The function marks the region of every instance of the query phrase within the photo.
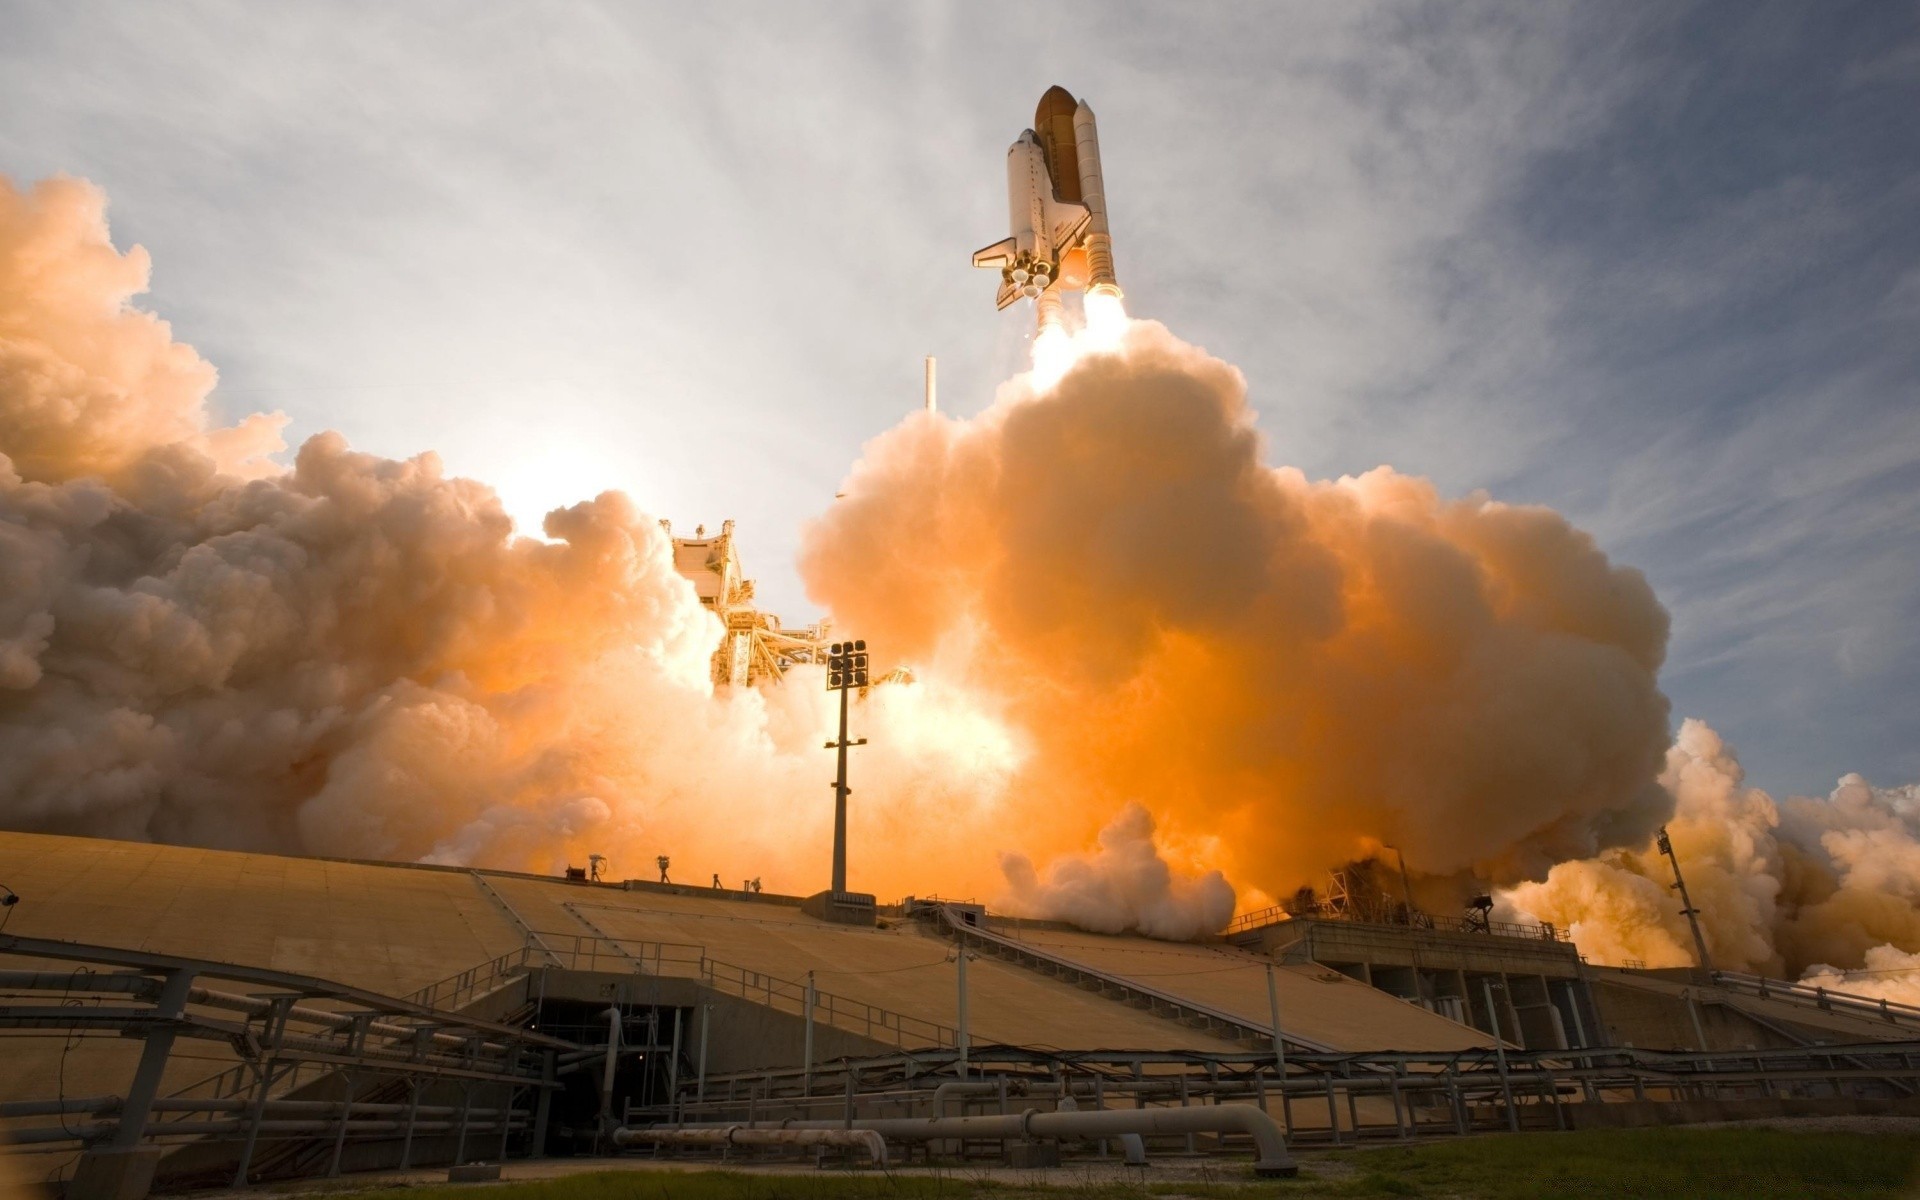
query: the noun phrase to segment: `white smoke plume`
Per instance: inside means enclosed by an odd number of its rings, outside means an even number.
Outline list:
[[[1429,877],[1519,884],[1512,905],[1566,925],[1601,955],[1684,963],[1689,941],[1646,842],[1668,817],[1725,965],[1779,971],[1850,969],[1920,951],[1920,851],[1914,794],[1849,779],[1829,799],[1775,801],[1744,785],[1729,750],[1691,722],[1667,754],[1666,704],[1656,685],[1668,624],[1646,583],[1549,510],[1438,496],[1430,483],[1385,469],[1326,483],[1268,464],[1239,373],[1151,323],[1133,322],[1061,356],[1045,380],[1017,379],[976,419],[915,415],[870,444],[835,506],[809,530],[802,570],[818,600],[921,682],[877,688],[858,710],[865,734],[851,815],[855,884],[880,893],[1006,889],[1011,903],[1091,926],[1184,936],[1225,922],[1233,890],[1279,895],[1389,841]],[[715,692],[707,668],[720,629],[676,572],[659,522],[611,491],[547,516],[547,542],[518,537],[490,488],[445,475],[431,453],[401,462],[354,452],[338,434],[316,435],[279,467],[281,417],[259,414],[223,428],[207,416],[214,370],[132,302],[147,282],[146,254],[112,247],[97,190],[65,178],[22,191],[0,179],[0,825],[263,850],[555,869],[597,850],[631,874],[669,852],[678,878],[810,891],[821,884],[831,815],[820,745],[834,718],[817,674],[801,671],[780,688]]]
[[[1176,872],[1155,843],[1155,823],[1149,811],[1138,803],[1129,805],[1099,832],[1097,846],[1090,854],[1059,856],[1041,873],[1025,854],[1002,854],[1001,867],[1007,884],[998,906],[1014,914],[1071,923],[1093,931],[1112,933],[1134,930],[1165,940],[1188,940],[1220,930],[1234,914],[1236,893],[1219,870],[1193,876]]]
[[[859,712],[873,743],[860,753],[852,818],[856,883],[881,893],[995,887],[995,851],[1015,848],[1041,862],[1079,852],[1109,815],[1148,795],[1170,881],[1221,872],[1275,895],[1387,840],[1432,874],[1537,879],[1554,863],[1645,840],[1671,803],[1653,781],[1665,743],[1665,702],[1655,685],[1667,620],[1645,583],[1551,511],[1438,496],[1430,483],[1382,469],[1328,483],[1266,464],[1239,373],[1153,324],[1117,320],[967,421],[916,414],[869,446],[838,503],[809,530],[803,573],[832,614],[922,681],[877,689]],[[832,718],[823,689],[804,671],[783,688],[715,693],[706,666],[720,630],[673,568],[659,524],[616,492],[549,514],[546,543],[517,537],[490,488],[444,475],[433,455],[386,461],[322,433],[277,468],[278,417],[216,428],[206,414],[213,369],[130,302],[146,283],[146,255],[112,248],[96,190],[59,179],[24,192],[0,184],[0,673],[0,820],[13,827],[286,851],[538,867],[607,852],[629,870],[669,852],[679,877],[817,887],[830,819],[819,746]],[[1138,895],[1138,858],[1111,848],[1084,861],[1080,895],[1109,897],[1125,925],[1162,920]]]
[[[1881,998],[1897,1003],[1920,1007],[1920,954],[1903,951],[1891,945],[1881,945],[1866,950],[1861,968],[1846,970],[1822,963],[1811,966],[1801,977],[1801,982],[1826,989]]]
[[[665,851],[683,878],[810,889],[824,876],[831,814],[820,743],[832,717],[816,671],[768,693],[715,694],[707,663],[721,631],[676,572],[659,523],[613,492],[548,515],[545,542],[518,537],[490,488],[444,475],[433,454],[398,462],[352,451],[337,433],[310,438],[285,469],[261,457],[279,448],[277,416],[215,429],[206,416],[214,370],[130,301],[147,283],[146,254],[112,248],[97,189],[61,178],[22,192],[0,179],[0,823],[12,828],[288,852],[556,869],[598,850],[638,875]],[[1008,733],[949,694],[889,686],[859,708],[876,744],[860,761],[862,789],[890,802],[855,806],[855,837],[897,843],[899,856],[862,855],[867,887],[912,891],[937,853],[939,823],[924,812],[966,815],[994,806],[1018,749]]]
[[[1875,788],[1857,775],[1844,776],[1829,796],[1775,799],[1747,783],[1734,751],[1704,722],[1688,720],[1668,754],[1662,781],[1678,804],[1668,828],[1716,966],[1722,969],[1829,980],[1851,970],[1847,990],[1890,996],[1911,985],[1909,956],[1920,951],[1920,788]],[[1639,961],[1651,966],[1690,965],[1696,959],[1679,901],[1671,889],[1671,869],[1651,843],[1553,867],[1544,882],[1520,886],[1502,898],[1518,913],[1568,926],[1581,950],[1599,962]]]
[[[1589,538],[1550,510],[1439,496],[1431,483],[1384,468],[1326,483],[1268,464],[1240,373],[1150,322],[1133,321],[1108,342],[1051,358],[1049,369],[1004,387],[992,408],[969,420],[919,415],[869,443],[832,509],[810,528],[801,567],[815,597],[883,654],[964,682],[1025,736],[1031,750],[1014,787],[1034,800],[1019,847],[1038,860],[1079,851],[1109,814],[1144,795],[1179,871],[1220,870],[1240,885],[1278,896],[1323,879],[1327,868],[1393,843],[1420,872],[1509,883],[1543,876],[1552,864],[1643,841],[1669,814],[1672,801],[1655,781],[1669,737],[1657,676],[1668,620],[1639,573],[1610,563]]]

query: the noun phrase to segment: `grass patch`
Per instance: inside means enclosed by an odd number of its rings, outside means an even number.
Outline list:
[[[955,1200],[1142,1200],[1183,1197],[1205,1200],[1314,1200],[1336,1197],[1421,1197],[1437,1200],[1754,1200],[1768,1196],[1821,1200],[1862,1197],[1920,1197],[1920,1135],[1785,1131],[1742,1128],[1618,1130],[1477,1137],[1417,1146],[1334,1151],[1307,1155],[1300,1179],[1255,1180],[1246,1164],[1217,1163],[1198,1178],[1157,1179],[1150,1168],[1139,1182],[1073,1181],[1070,1172],[1050,1187],[985,1179],[963,1168],[943,1172],[758,1174],[734,1171],[607,1171],[539,1181],[465,1186],[430,1185],[358,1193],[356,1200]]]
[[[1409,1148],[1385,1148],[1354,1153],[1350,1161],[1365,1174],[1352,1182],[1354,1195],[1460,1196],[1477,1200],[1585,1200],[1602,1197],[1624,1200],[1752,1200],[1756,1197],[1832,1198],[1915,1195],[1920,1156],[1920,1136],[1742,1129],[1671,1129],[1617,1130],[1479,1137]]]

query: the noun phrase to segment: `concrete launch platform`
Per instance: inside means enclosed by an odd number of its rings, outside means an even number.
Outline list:
[[[644,883],[602,884],[437,866],[369,864],[22,833],[0,833],[0,875],[22,895],[6,933],[203,958],[307,975],[400,997],[532,945],[572,956],[581,939],[627,956],[617,969],[632,970],[650,953],[667,955],[662,974],[691,976],[694,965],[801,986],[811,974],[819,994],[949,1030],[960,1016],[953,943],[915,921],[883,918],[876,928],[851,927],[806,916],[795,898]],[[984,958],[971,962],[969,1030],[972,1042],[1076,1050],[1123,1048],[1235,1053],[1247,1046],[1007,962]],[[1290,1035],[1340,1049],[1444,1050],[1490,1044],[1479,1032],[1319,966],[1289,964],[1276,973],[1283,1024]],[[1141,977],[1159,990],[1188,995],[1264,1026],[1268,1012],[1264,960],[1231,947],[1183,945],[1022,924],[1012,935],[1100,970]],[[124,1073],[124,1048],[98,1042],[72,1047],[20,1038],[0,1097],[112,1088]],[[187,1082],[191,1062],[174,1063],[168,1081]]]
[[[1242,921],[1227,936],[1191,944],[1100,934],[933,901],[880,906],[870,926],[811,916],[800,898],[636,881],[609,883],[456,867],[325,860],[0,832],[0,876],[21,895],[0,938],[0,1132],[39,1176],[88,1180],[121,1152],[152,1142],[166,1188],[453,1161],[491,1153],[603,1153],[608,1130],[621,1123],[875,1119],[957,1112],[1130,1108],[1158,1113],[1235,1103],[1276,1115],[1289,1137],[1328,1140],[1528,1128],[1672,1117],[1690,1096],[1753,1106],[1886,1104],[1914,1098],[1920,1012],[1772,980],[1589,968],[1553,931],[1506,935],[1316,917]]]

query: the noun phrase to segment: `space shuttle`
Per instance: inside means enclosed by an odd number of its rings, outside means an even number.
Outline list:
[[[1010,147],[1007,158],[1010,237],[973,253],[973,265],[1001,271],[996,307],[1004,309],[1022,297],[1035,299],[1037,330],[1060,324],[1062,290],[1121,296],[1115,277],[1095,119],[1091,107],[1056,85],[1041,97],[1033,124]]]

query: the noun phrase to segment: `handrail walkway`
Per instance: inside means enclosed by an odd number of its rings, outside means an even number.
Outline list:
[[[572,1041],[319,978],[236,963],[37,938],[0,936],[0,958],[27,959],[28,968],[0,971],[0,1029],[15,1035],[64,1037],[117,1035],[144,1043],[121,1094],[0,1101],[0,1146],[28,1151],[61,1146],[124,1149],[208,1138],[240,1142],[235,1186],[246,1183],[264,1141],[325,1139],[335,1171],[350,1137],[454,1134],[462,1147],[482,1134],[498,1138],[503,1153],[512,1135],[531,1132],[536,1122],[532,1097],[550,1087],[552,1058],[582,1049]],[[234,1066],[165,1096],[160,1087],[180,1040],[229,1047]],[[459,1106],[402,1106],[385,1099],[381,1090],[395,1084],[458,1086],[465,1098]],[[307,1101],[288,1096],[309,1068],[311,1077],[343,1073],[349,1082],[344,1098]],[[489,1091],[506,1099],[494,1108],[474,1108],[472,1096]],[[14,1125],[13,1121],[60,1117],[58,1124]]]
[[[1276,1035],[1272,1026],[1101,970],[965,921],[952,908],[942,905],[936,909],[947,932],[963,943],[970,940],[995,955],[1118,1001],[1149,1011],[1152,1015],[1177,1021],[1256,1048],[1270,1048]],[[1281,1032],[1280,1039],[1289,1052],[1338,1053],[1331,1045]],[[1247,966],[1258,967],[1263,964],[1250,958]]]
[[[1920,1007],[1799,983],[1736,972],[1714,971],[1711,976],[1715,984],[1728,990],[1764,999],[1817,1008],[1825,1012],[1883,1022],[1907,1029],[1920,1029]]]
[[[1572,939],[1566,931],[1549,924],[1499,921],[1490,920],[1482,924],[1464,918],[1415,912],[1412,920],[1383,922],[1363,920],[1340,912],[1310,912],[1299,915],[1283,905],[1274,905],[1236,916],[1221,932],[1224,937],[1245,933],[1294,920],[1330,921],[1351,924],[1380,924],[1398,928],[1487,935],[1527,940],[1569,943]]]
[[[479,870],[469,870],[469,875],[486,895],[506,916],[511,924],[521,931],[525,942],[551,954],[551,950],[499,890],[492,885]]]
[[[542,948],[528,945],[467,969],[409,994],[406,999],[421,1006],[448,1011],[459,1011],[505,987],[527,973],[534,959],[547,954]]]
[[[807,984],[712,958],[703,945],[543,931],[544,952],[562,969],[633,972],[655,976],[685,978],[777,1011],[806,1017],[809,991]],[[812,1020],[901,1049],[950,1048],[959,1045],[955,1028],[814,988],[812,992]]]

